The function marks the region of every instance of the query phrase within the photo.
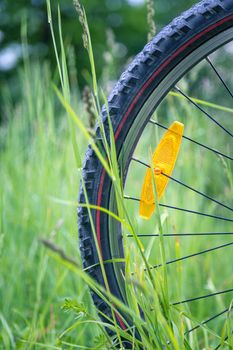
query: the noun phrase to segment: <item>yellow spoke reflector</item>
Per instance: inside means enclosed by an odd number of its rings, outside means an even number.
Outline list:
[[[164,135],[157,147],[153,155],[152,161],[152,165],[154,169],[154,175],[157,193],[158,200],[160,200],[165,190],[169,180],[169,178],[161,174],[163,173],[169,176],[171,176],[173,170],[177,159],[181,144],[184,126],[181,122],[175,121],[169,128]],[[148,168],[145,177],[142,190],[140,201],[140,216],[146,219],[149,219],[156,207],[155,203],[153,183],[152,172],[151,168]]]

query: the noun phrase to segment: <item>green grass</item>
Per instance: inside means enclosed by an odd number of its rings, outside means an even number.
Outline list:
[[[112,131],[110,134],[110,146],[105,138],[104,128],[101,129],[108,161],[103,156],[95,145],[97,155],[113,180],[116,195],[119,221],[123,224],[125,234],[131,233],[135,238],[131,240],[125,238],[126,286],[127,306],[123,304],[110,295],[109,289],[102,289],[83,272],[78,248],[76,204],[81,176],[81,162],[88,142],[94,142],[88,130],[87,116],[77,91],[69,85],[69,73],[66,62],[66,52],[63,43],[59,12],[59,45],[53,37],[58,66],[58,74],[52,76],[50,67],[45,63],[29,63],[26,54],[24,68],[17,74],[21,89],[20,101],[13,106],[9,90],[4,91],[4,112],[6,119],[0,129],[0,161],[1,167],[0,214],[0,349],[116,349],[123,333],[114,320],[107,325],[99,321],[89,293],[89,285],[110,304],[114,315],[115,308],[132,318],[142,340],[135,339],[134,328],[129,329],[128,338],[138,350],[143,343],[144,349],[191,349],[214,348],[228,333],[231,337],[231,320],[226,313],[219,322],[202,327],[194,334],[184,337],[184,330],[198,324],[203,320],[229,306],[231,302],[231,294],[225,297],[221,296],[179,307],[170,306],[171,302],[232,287],[232,257],[219,251],[165,268],[158,269],[154,274],[146,274],[143,269],[146,264],[152,265],[231,241],[223,238],[165,238],[162,233],[191,231],[229,230],[229,224],[219,224],[194,216],[166,210],[158,211],[151,221],[146,222],[138,217],[138,205],[122,199],[122,186],[119,174]],[[230,165],[209,152],[206,156],[193,145],[183,141],[179,158],[173,176],[211,195],[221,192],[221,201],[231,203],[232,178]],[[185,123],[185,135],[191,135],[198,140],[213,140],[215,147],[227,151],[231,145],[222,137],[213,138],[215,128],[208,128],[208,121],[200,118],[200,114],[174,94],[170,94],[161,105],[153,118],[166,125],[177,119]],[[200,199],[197,195],[187,192],[170,181],[163,202],[213,214],[217,213],[216,205]],[[145,131],[135,153],[137,157],[150,163],[150,156],[164,132],[150,126]],[[90,36],[84,12],[86,42],[91,68],[94,109],[97,119],[101,101],[106,101],[97,82]],[[133,164],[129,173],[125,192],[139,197],[145,170],[141,165]],[[203,97],[199,102],[207,108],[215,108],[228,125],[232,110],[216,105],[208,105]],[[136,233],[160,233],[160,238],[137,240]],[[104,325],[118,333],[112,339],[107,335]],[[229,336],[229,341],[221,348],[232,349],[232,340]],[[49,23],[53,34],[52,20],[48,2]],[[141,319],[138,304],[143,309],[145,320]],[[57,75],[60,80],[61,92],[55,86],[59,86]],[[212,185],[213,173],[217,180]],[[100,258],[103,275],[105,268]]]
[[[6,114],[8,119],[1,129],[1,137],[2,141],[1,150],[1,215],[0,312],[1,318],[0,333],[0,345],[7,349],[13,348],[14,343],[21,344],[22,348],[31,348],[28,344],[24,345],[19,339],[24,339],[30,342],[34,350],[34,342],[43,343],[45,348],[51,344],[55,345],[59,334],[75,320],[75,314],[71,312],[63,312],[62,307],[66,298],[89,305],[88,309],[92,314],[93,310],[87,286],[71,272],[48,255],[48,251],[43,246],[39,239],[44,238],[52,241],[64,249],[67,255],[71,256],[80,264],[77,238],[76,207],[64,205],[57,202],[56,198],[76,201],[80,178],[75,162],[66,115],[61,110],[51,84],[51,78],[48,66],[37,64],[30,67],[29,76],[22,71],[19,76],[22,94],[19,103],[14,107],[6,103]],[[88,328],[82,325],[77,333],[72,333],[69,338],[74,344],[87,345],[93,344],[94,338],[99,332],[97,327]],[[85,139],[80,142],[82,135],[77,135],[82,147],[82,155],[85,148]]]

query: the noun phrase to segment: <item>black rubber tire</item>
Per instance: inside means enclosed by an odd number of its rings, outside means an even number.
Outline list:
[[[215,35],[233,26],[233,0],[205,0],[194,6],[179,17],[175,19],[158,34],[151,42],[147,44],[143,50],[133,61],[128,68],[122,75],[111,94],[108,100],[110,114],[114,132],[118,132],[118,128],[130,107],[130,111],[116,141],[116,148],[119,153],[125,138],[138,112],[150,95],[167,74],[172,69],[195,49]],[[98,263],[98,258],[87,209],[79,207],[78,210],[78,217],[79,237],[81,253],[84,267],[86,268]],[[103,168],[101,164],[90,146],[89,146],[86,153],[83,168],[83,176],[90,204],[98,205],[99,190]],[[108,260],[112,258],[109,245],[108,226],[108,216],[102,213],[100,215],[101,237],[100,243],[103,259]],[[112,264],[106,264],[106,273],[111,291],[114,295],[123,300],[116,278]],[[103,183],[103,191],[101,197],[101,206],[108,208],[109,195],[111,187],[111,180],[105,175]],[[92,292],[93,299],[97,309],[109,317],[111,317],[111,311],[104,301]],[[104,285],[100,267],[92,267],[87,271],[94,279],[102,285]],[[105,109],[102,110],[102,119],[107,135],[109,135],[108,127],[107,114]],[[85,196],[81,185],[79,201],[85,204]],[[132,102],[144,86],[146,87],[138,98],[137,103],[132,106]],[[96,129],[96,138],[101,142],[100,132],[98,126]],[[175,57],[168,65],[164,65],[174,53],[177,53]],[[96,223],[96,215],[97,211],[92,210],[93,221]],[[149,83],[149,81],[155,72],[158,72],[156,78]],[[185,47],[189,41],[191,44]],[[183,46],[186,49],[180,51]],[[201,32],[203,34],[198,37]]]

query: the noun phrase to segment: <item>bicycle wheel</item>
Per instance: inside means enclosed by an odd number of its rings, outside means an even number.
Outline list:
[[[223,98],[225,104],[231,102],[232,94],[228,75],[222,74],[214,62],[223,58],[222,51],[232,53],[233,27],[233,0],[206,0],[199,3],[175,19],[154,38],[133,61],[122,75],[108,99],[108,106],[114,133],[118,161],[122,170],[125,195],[132,217],[139,209],[140,193],[145,172],[151,160],[148,156],[148,149],[155,147],[162,136],[158,130],[156,143],[154,127],[159,130],[168,129],[170,122],[175,120],[167,116],[169,110],[167,99],[173,99],[173,114],[183,122],[186,131],[182,142],[196,149],[189,153],[194,155],[192,159],[186,159],[185,150],[177,167],[177,177],[170,177],[167,199],[172,201],[167,204],[160,204],[161,208],[169,211],[167,221],[171,219],[170,229],[177,227],[174,234],[166,233],[164,237],[201,237],[211,237],[216,244],[211,243],[210,239],[198,243],[199,250],[167,261],[169,265],[178,261],[189,260],[198,255],[221,254],[233,244],[233,242],[223,242],[224,237],[230,238],[233,219],[231,203],[232,199],[229,188],[225,188],[222,172],[223,165],[213,157],[221,157],[222,161],[227,162],[228,178],[232,170],[231,157],[233,131],[231,117],[226,117],[226,113],[232,113],[230,107],[222,108],[205,96],[201,101],[189,96],[201,90],[217,100]],[[83,169],[83,176],[89,203],[117,213],[116,195],[110,179],[90,145],[86,153]],[[92,216],[100,251],[104,261],[124,257],[124,246],[121,227],[117,221],[100,210],[92,210]],[[87,208],[79,207],[78,212],[78,219],[80,246],[84,266],[95,280],[104,286],[103,278],[100,267]],[[125,302],[124,264],[116,263],[109,263],[104,266],[111,291],[116,297]],[[151,233],[151,224],[141,220],[139,224],[140,231],[138,235],[145,246],[158,235]],[[108,305],[94,293],[93,299],[96,306],[102,313],[111,318],[111,311]],[[205,199],[200,205],[184,194],[181,201],[185,206],[178,206],[181,195],[180,185],[186,192]],[[106,108],[102,112],[102,119],[106,134],[109,139],[109,129]],[[197,120],[179,115],[189,112],[197,115]],[[129,193],[131,180],[136,181],[133,196]],[[96,133],[98,142],[101,142],[101,132],[97,125]],[[85,203],[84,191],[81,185],[80,202]],[[120,326],[125,330],[125,325],[121,318],[116,314]],[[150,267],[158,267],[152,257],[150,263]],[[216,87],[224,92],[220,98]],[[200,81],[192,82],[195,77],[199,77],[200,70]],[[183,243],[190,252],[190,243]],[[232,292],[232,288],[228,287],[226,294]],[[155,112],[157,120],[151,119]],[[203,163],[196,165],[200,158]],[[205,164],[208,168],[208,173],[204,168]],[[224,61],[221,66],[229,64]],[[188,271],[192,271],[191,263]],[[178,175],[183,175],[180,181]],[[199,286],[204,286],[202,280]],[[217,182],[218,176],[222,181]],[[171,189],[170,181],[174,184]],[[208,158],[205,154],[212,154]],[[185,167],[189,169],[186,174]],[[183,233],[177,231],[181,228]]]

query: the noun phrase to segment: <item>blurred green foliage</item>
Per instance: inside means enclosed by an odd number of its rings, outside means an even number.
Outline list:
[[[59,81],[58,74],[50,30],[48,22],[46,0],[22,0],[18,1],[6,0],[0,0],[0,122],[6,119],[2,106],[6,98],[14,103],[19,101],[20,92],[18,68],[23,66],[23,58],[26,52],[29,56],[30,61],[42,62],[48,61],[51,67],[52,78],[57,85]],[[120,72],[124,70],[130,59],[140,52],[147,41],[149,27],[147,20],[146,0],[80,0],[86,11],[92,39],[98,80],[108,94],[115,80],[119,78]],[[85,85],[90,83],[89,62],[86,51],[83,47],[82,34],[82,28],[79,22],[72,0],[53,0],[51,3],[54,29],[58,40],[58,5],[61,11],[63,34],[70,70],[71,85],[75,85],[78,90],[82,90]],[[154,0],[155,10],[155,21],[158,32],[166,24],[170,22],[174,17],[190,7],[196,1],[192,0],[179,1],[173,0],[166,1],[160,0]]]
[[[138,53],[146,43],[148,29],[145,0],[80,0],[85,8],[89,23],[94,49],[97,72],[99,79],[104,78],[103,80],[116,79],[123,65],[127,63],[128,59]],[[56,67],[51,37],[47,19],[46,0],[22,0],[18,1],[6,0],[0,0],[0,73],[1,95],[6,85],[10,87],[14,100],[19,94],[18,77],[16,77],[16,69],[22,62],[22,24],[27,28],[28,49],[31,60],[49,60],[52,67]],[[73,50],[68,50],[71,54],[73,61],[78,68],[78,81],[82,87],[87,79],[86,71],[89,67],[87,57],[82,45],[82,31],[73,5],[72,0],[52,0],[52,11],[55,23],[57,23],[57,9],[59,4],[61,11],[64,40],[67,46],[71,45]],[[192,0],[179,1],[173,0],[167,1],[161,0],[155,0],[155,19],[158,30],[182,11],[190,7],[195,2]]]

